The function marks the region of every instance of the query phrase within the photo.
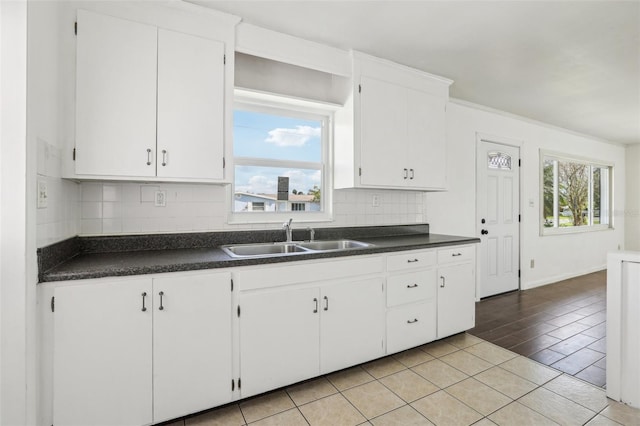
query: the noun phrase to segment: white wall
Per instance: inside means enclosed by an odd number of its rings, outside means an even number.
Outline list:
[[[0,2],[0,212],[0,416],[0,424],[7,425],[33,424],[35,416],[35,335],[34,328],[35,298],[34,263],[35,255],[34,230],[30,228],[33,219],[31,197],[34,193],[29,186],[33,179],[28,176],[31,170],[28,157],[34,153],[27,144],[27,73],[27,1]]]
[[[626,219],[625,226],[625,248],[629,250],[640,250],[640,144],[627,146],[626,151],[626,204],[625,215]]]
[[[521,288],[526,289],[606,268],[606,252],[613,250],[624,244],[625,170],[625,148],[509,115],[454,101],[449,104],[447,112],[448,168],[449,192],[431,193],[427,196],[427,220],[430,224],[431,232],[470,235],[480,235],[476,217],[476,133],[521,141],[521,212],[522,216],[521,235]],[[594,159],[614,164],[614,219],[615,229],[596,232],[587,232],[568,235],[540,236],[539,227],[540,220],[539,203],[539,149],[551,150]],[[535,268],[529,268],[531,258],[535,260]],[[533,200],[533,207],[529,206],[529,200]]]

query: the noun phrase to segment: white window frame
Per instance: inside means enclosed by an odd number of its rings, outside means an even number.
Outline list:
[[[275,114],[281,113],[286,116],[291,116],[322,121],[323,125],[322,136],[321,163],[258,158],[238,157],[234,156],[231,169],[231,183],[228,196],[230,201],[228,223],[235,224],[283,223],[291,218],[296,222],[325,222],[332,221],[333,179],[332,154],[334,113],[339,106],[243,89],[235,89],[234,94],[235,98],[234,110],[238,109]],[[244,165],[275,167],[286,167],[314,169],[319,167],[322,173],[321,192],[321,212],[307,210],[303,211],[277,212],[234,212],[235,178],[235,167]]]
[[[541,236],[560,235],[588,232],[594,232],[614,229],[614,216],[613,214],[614,202],[613,192],[614,188],[614,164],[577,156],[570,155],[553,151],[540,150],[539,163],[539,189],[540,203],[539,215],[540,213],[539,227]],[[544,164],[546,160],[554,160],[554,200],[554,221],[559,218],[558,193],[558,178],[557,161],[577,163],[586,165],[590,167],[589,178],[589,223],[593,222],[593,210],[591,207],[593,195],[593,167],[609,168],[608,188],[608,201],[609,224],[602,224],[564,227],[560,227],[555,224],[551,227],[544,227]],[[605,203],[601,200],[601,206]]]

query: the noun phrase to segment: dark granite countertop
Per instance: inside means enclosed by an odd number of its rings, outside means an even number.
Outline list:
[[[464,244],[480,242],[478,238],[428,233],[428,225],[412,225],[351,228],[325,228],[316,230],[316,240],[343,238],[355,239],[374,245],[371,247],[336,251],[301,253],[273,257],[233,258],[219,248],[221,244],[281,241],[281,231],[176,234],[112,237],[76,237],[38,250],[39,282],[45,282],[159,273],[278,263],[315,259],[351,256]],[[294,230],[294,240],[304,240],[303,230]]]

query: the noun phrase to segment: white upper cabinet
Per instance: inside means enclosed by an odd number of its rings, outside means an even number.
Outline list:
[[[156,124],[157,27],[155,27],[82,10],[78,10],[77,62],[76,87],[76,173],[80,175],[109,175],[146,177],[155,176]]]
[[[445,136],[446,120],[445,111],[451,81],[386,61],[354,52],[353,95],[336,115],[335,173],[334,177],[336,188],[357,187],[410,189],[421,190],[446,190],[446,140]]]
[[[158,156],[157,173],[158,177],[205,179],[223,179],[224,135],[223,119],[224,115],[224,43],[167,30],[158,29],[158,103],[157,144]]]
[[[218,41],[78,9],[76,104],[75,177],[199,181],[212,182],[224,180],[225,54],[225,43]]]

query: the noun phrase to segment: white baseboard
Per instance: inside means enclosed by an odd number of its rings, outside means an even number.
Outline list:
[[[521,283],[521,290],[529,290],[538,287],[557,282],[572,278],[591,273],[601,271],[606,269],[606,263],[598,266],[579,271],[573,271],[569,273],[549,277],[539,280],[526,283]]]

